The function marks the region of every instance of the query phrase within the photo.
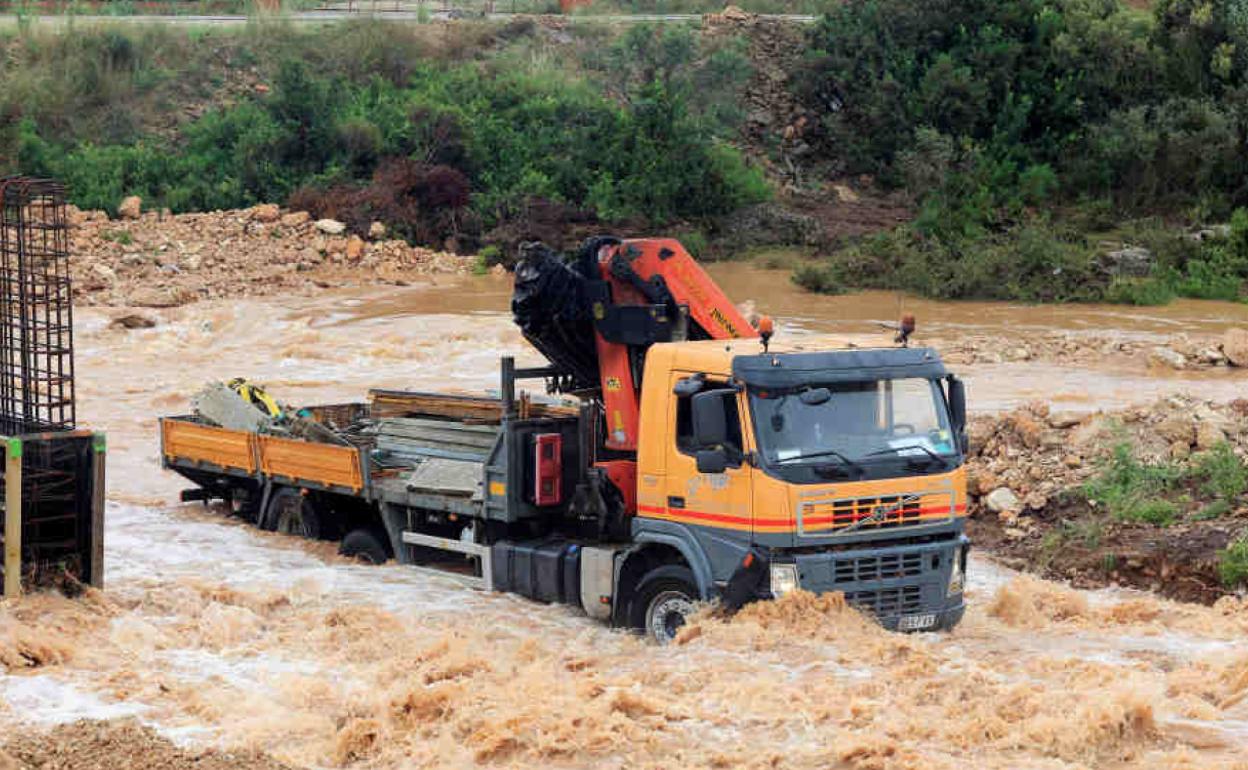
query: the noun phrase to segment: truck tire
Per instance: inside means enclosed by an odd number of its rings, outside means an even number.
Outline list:
[[[264,520],[267,528],[282,534],[296,535],[311,539],[320,539],[321,529],[319,517],[313,503],[296,488],[285,487],[272,493]]]
[[[631,608],[630,623],[659,644],[667,644],[675,638],[677,632],[685,623],[687,618],[694,610],[699,597],[694,576],[690,568],[670,564],[655,568],[646,574],[639,583]]]
[[[384,563],[389,557],[388,550],[383,539],[376,529],[366,528],[359,528],[348,533],[341,543],[338,554],[367,563],[376,565]]]

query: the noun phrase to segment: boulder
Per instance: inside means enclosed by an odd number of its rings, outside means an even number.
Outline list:
[[[106,264],[101,262],[96,262],[91,265],[92,272],[107,282],[111,283],[116,281],[117,277],[115,270]]]
[[[331,219],[320,219],[315,222],[315,226],[317,230],[323,233],[331,235],[337,235],[342,234],[345,230],[345,224],[339,221]]]
[[[1006,512],[1017,512],[1021,506],[1021,502],[1015,493],[1010,489],[1006,487],[998,487],[985,497],[985,503],[988,509],[993,512],[999,514]]]
[[[129,298],[130,304],[140,307],[163,308],[174,307],[182,304],[181,298],[171,290],[154,287],[142,287],[133,292]]]
[[[1239,367],[1248,366],[1248,330],[1237,328],[1229,328],[1223,335],[1221,346],[1221,350],[1230,364]]]
[[[1187,368],[1187,359],[1183,354],[1168,347],[1160,346],[1154,348],[1149,352],[1148,359],[1148,365],[1177,370],[1181,370]]]
[[[1214,423],[1203,421],[1197,424],[1196,435],[1196,447],[1200,450],[1208,450],[1212,448],[1216,445],[1226,440],[1226,434],[1220,426]]]
[[[384,239],[387,233],[387,228],[382,222],[374,221],[369,225],[368,236],[370,240],[379,240]]]
[[[153,319],[147,316],[139,314],[127,314],[114,319],[111,324],[127,329],[154,328],[158,323]]]
[[[1181,415],[1173,415],[1164,419],[1155,426],[1156,433],[1167,441],[1172,444],[1180,442],[1190,446],[1196,439],[1196,424],[1191,418]]]
[[[118,214],[121,219],[136,220],[140,218],[142,207],[142,199],[138,196],[128,196],[122,200],[118,207]]]
[[[1047,421],[1050,427],[1063,430],[1075,427],[1083,421],[1084,416],[1078,413],[1070,412],[1057,412],[1049,415]]]
[[[1099,261],[1100,266],[1103,272],[1111,276],[1144,277],[1150,274],[1154,260],[1154,255],[1146,248],[1134,246],[1130,246],[1119,249],[1105,252]]]
[[[259,204],[251,209],[251,215],[252,219],[259,222],[268,223],[275,222],[279,220],[281,216],[279,207],[275,204]]]
[[[364,242],[358,235],[352,235],[347,242],[345,248],[345,254],[348,259],[354,261],[359,260],[363,254],[364,246]]]
[[[311,218],[307,211],[297,211],[283,215],[280,219],[280,224],[287,227],[295,227],[307,223]]]

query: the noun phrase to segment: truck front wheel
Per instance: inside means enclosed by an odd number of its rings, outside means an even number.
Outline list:
[[[375,565],[384,563],[388,557],[388,550],[383,539],[384,532],[373,528],[361,528],[350,531],[342,541],[339,548],[339,554],[346,557],[353,558],[366,563]]]
[[[642,578],[632,605],[631,623],[660,644],[666,644],[674,639],[679,629],[685,624],[687,617],[693,613],[698,597],[694,576],[687,567],[676,565],[666,565],[653,569]]]

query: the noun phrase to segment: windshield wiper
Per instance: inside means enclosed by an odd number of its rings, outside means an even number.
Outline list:
[[[948,459],[936,453],[927,447],[921,444],[913,444],[904,446],[888,447],[866,454],[865,457],[873,457],[893,453],[899,453],[904,450],[917,449],[924,452],[935,461],[940,463],[944,467],[949,467]]]
[[[796,460],[803,460],[821,457],[833,456],[840,460],[849,468],[860,475],[865,472],[862,466],[844,454],[834,449],[826,449],[817,452],[802,454],[793,457],[787,458],[781,462],[787,463]]]

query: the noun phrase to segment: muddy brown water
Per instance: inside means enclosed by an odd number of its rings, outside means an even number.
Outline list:
[[[336,291],[312,299],[211,302],[161,312],[158,328],[125,332],[108,326],[109,311],[85,308],[77,315],[80,421],[108,430],[110,500],[106,541],[107,591],[79,603],[43,595],[0,605],[0,724],[6,730],[33,730],[79,718],[137,718],[183,746],[253,747],[299,767],[912,768],[1242,767],[1248,736],[1248,608],[1233,601],[1214,608],[1179,605],[1129,591],[1086,592],[1019,576],[978,553],[970,571],[967,620],[951,634],[889,635],[831,601],[802,597],[760,605],[730,622],[700,620],[683,645],[661,650],[587,620],[570,609],[468,590],[451,577],[414,568],[344,564],[318,545],[258,532],[174,501],[182,482],[159,469],[155,415],[185,412],[190,395],[207,379],[246,376],[267,383],[280,398],[297,403],[356,399],[370,386],[479,390],[496,386],[499,354],[538,361],[509,323],[505,279],[473,278],[374,293]],[[1100,329],[1113,318],[1115,334],[1163,335],[1175,329],[1211,333],[1244,317],[1242,307],[1192,303],[1151,311],[906,302],[924,330]],[[1140,399],[1143,386],[1231,393],[1244,382],[1239,375],[1150,378],[1132,371],[1052,371],[1032,363],[970,367],[974,402],[981,410],[1076,391],[1090,407]],[[824,298],[798,293],[777,273],[727,264],[711,268],[730,293],[777,317],[783,335],[873,334],[872,324],[896,316],[896,296],[885,294]]]

